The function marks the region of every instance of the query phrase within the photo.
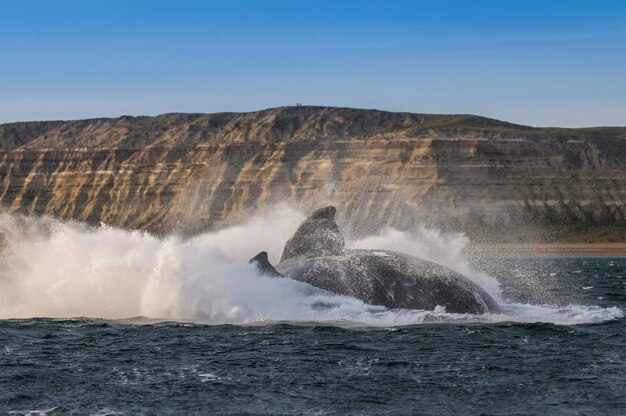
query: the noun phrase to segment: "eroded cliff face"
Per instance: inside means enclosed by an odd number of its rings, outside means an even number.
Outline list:
[[[325,204],[337,205],[339,221],[348,234],[361,235],[374,232],[386,225],[409,230],[423,224],[462,231],[479,240],[510,240],[542,237],[564,226],[621,228],[626,225],[626,129],[534,129],[471,116],[440,116],[315,107],[290,107],[252,113],[203,115],[173,114],[155,117],[105,119],[64,122],[18,123],[0,126],[0,204],[11,211],[149,230],[163,234],[174,232],[191,233],[227,226],[277,203],[288,203],[306,212]]]

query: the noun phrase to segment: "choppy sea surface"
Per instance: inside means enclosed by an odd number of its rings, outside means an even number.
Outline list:
[[[342,308],[341,301],[318,302],[311,307],[320,313],[281,320],[247,320],[232,324],[219,324],[206,318],[163,320],[143,318],[123,319],[0,319],[0,413],[18,415],[111,414],[360,414],[385,415],[412,414],[437,415],[483,414],[488,415],[626,415],[626,258],[515,258],[482,260],[473,265],[498,280],[502,294],[503,314],[478,316],[447,314],[444,310],[425,313],[366,308],[358,314],[328,312]]]

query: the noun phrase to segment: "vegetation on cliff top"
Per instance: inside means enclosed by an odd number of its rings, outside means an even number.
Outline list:
[[[482,138],[522,138],[534,140],[600,140],[618,148],[620,154],[625,154],[626,127],[564,128],[535,128],[472,115],[449,115],[398,113],[374,110],[328,107],[299,106],[276,108],[247,113],[230,113],[196,114],[172,113],[152,117],[144,116],[134,117],[128,116],[69,121],[18,122],[0,125],[0,148],[6,151],[25,149],[110,148],[116,147],[139,148],[147,146],[184,147],[207,144],[244,143],[270,143],[283,141],[352,140],[375,138],[411,138],[430,137],[439,139],[454,138],[460,136]]]

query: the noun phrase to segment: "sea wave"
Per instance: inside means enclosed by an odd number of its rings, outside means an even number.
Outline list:
[[[501,305],[502,313],[478,315],[447,313],[442,306],[433,311],[393,310],[366,304],[356,299],[330,293],[297,281],[261,276],[247,260],[261,250],[268,250],[275,263],[284,243],[303,218],[302,214],[283,205],[237,226],[187,239],[177,236],[159,238],[146,232],[122,230],[107,226],[91,227],[78,223],[5,214],[0,215],[0,233],[5,237],[0,256],[0,319],[50,317],[55,318],[84,317],[118,319],[141,316],[153,319],[184,320],[219,324],[223,323],[242,324],[283,321],[292,322],[347,322],[360,325],[385,326],[412,325],[424,323],[501,322],[547,322],[564,325],[600,322],[623,318],[624,314],[620,308],[578,305],[558,306],[514,303],[504,297],[496,279],[481,271],[475,270],[462,254],[467,240],[462,234],[447,234],[423,228],[411,234],[389,229],[378,235],[348,243],[352,247],[371,247],[401,251],[440,263],[463,273],[487,290]]]

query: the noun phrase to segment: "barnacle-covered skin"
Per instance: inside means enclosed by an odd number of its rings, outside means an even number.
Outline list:
[[[356,298],[370,304],[394,308],[432,310],[439,306],[445,307],[447,312],[476,314],[488,312],[499,312],[499,307],[493,298],[479,286],[461,274],[438,264],[409,255],[386,250],[352,250],[344,248],[344,240],[334,220],[335,207],[326,207],[317,210],[303,222],[286,244],[281,261],[275,268],[269,263],[266,253],[262,252],[251,260],[262,273],[276,277],[281,275],[331,292]]]

